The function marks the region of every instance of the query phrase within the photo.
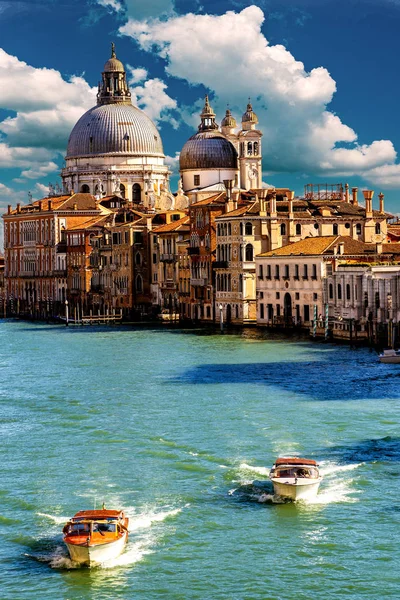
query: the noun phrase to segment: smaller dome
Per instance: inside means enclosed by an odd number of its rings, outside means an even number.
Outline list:
[[[236,149],[230,141],[221,133],[215,130],[208,130],[199,132],[191,137],[184,145],[180,154],[180,170],[213,169],[238,169],[238,161]]]
[[[104,72],[122,72],[124,71],[124,67],[121,61],[115,57],[112,57],[105,63],[104,68]]]
[[[249,102],[247,106],[247,111],[243,114],[242,119],[242,123],[244,122],[248,122],[256,124],[258,123],[258,119],[257,115],[253,112],[252,104]]]
[[[221,127],[223,127],[236,128],[237,124],[235,119],[232,115],[231,111],[227,108],[226,113],[226,114],[224,118],[221,123]]]

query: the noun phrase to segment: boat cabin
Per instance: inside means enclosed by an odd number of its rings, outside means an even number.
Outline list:
[[[319,473],[316,461],[310,459],[290,458],[278,458],[275,463],[271,472],[275,478],[319,478]]]

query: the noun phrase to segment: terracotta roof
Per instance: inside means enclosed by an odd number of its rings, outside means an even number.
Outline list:
[[[155,233],[165,233],[177,231],[183,229],[187,229],[183,226],[189,225],[190,224],[190,220],[189,216],[186,216],[176,221],[172,221],[172,222],[158,227],[153,229],[154,234]]]
[[[93,226],[99,226],[105,224],[108,218],[108,214],[107,216],[98,217],[94,217],[83,222],[83,223],[71,226],[67,228],[67,231],[73,231],[78,230],[87,229]]]
[[[334,254],[334,247],[338,248],[339,244],[344,244],[344,253],[338,256],[346,255],[363,254],[369,252],[371,253],[376,252],[376,244],[367,244],[361,241],[355,240],[348,236],[319,236],[317,237],[310,237],[274,250],[258,255],[263,257],[282,256],[288,256],[311,255],[311,256],[329,254]]]
[[[192,204],[190,208],[198,206],[204,206],[215,203],[224,203],[226,194],[225,192],[221,192],[219,193],[214,195],[210,197],[200,200],[195,203]]]
[[[340,236],[328,236],[324,237],[320,237],[306,238],[297,242],[273,250],[259,255],[257,256],[281,256],[304,255],[318,255],[323,254],[326,249],[334,242],[339,239]]]
[[[382,243],[382,247],[383,253],[388,254],[400,254],[400,243],[394,242],[395,243],[383,244]]]

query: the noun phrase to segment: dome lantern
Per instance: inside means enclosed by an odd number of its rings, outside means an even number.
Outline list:
[[[246,112],[243,114],[242,119],[243,129],[254,129],[256,124],[258,124],[258,118],[254,111],[249,97],[249,103],[248,101]]]
[[[233,129],[237,127],[236,119],[233,116],[229,108],[227,108],[225,116],[222,121],[221,123],[221,127],[225,127],[231,129]]]
[[[113,42],[111,48],[111,58],[105,63],[102,75],[102,81],[99,85],[97,97],[97,105],[112,104],[131,104],[131,93],[127,83],[125,70],[122,62],[116,58],[115,45]]]
[[[207,131],[218,130],[218,126],[215,120],[216,115],[210,105],[208,95],[205,95],[205,104],[200,116],[201,116],[201,122],[198,128],[199,131]]]

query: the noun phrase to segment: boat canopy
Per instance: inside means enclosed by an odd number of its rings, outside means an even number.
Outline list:
[[[124,515],[123,511],[115,510],[109,510],[104,509],[100,510],[92,510],[80,511],[74,515],[71,520],[97,520],[116,519],[121,518],[119,519],[124,519]]]
[[[287,465],[302,465],[317,466],[317,462],[315,460],[299,458],[297,457],[293,457],[289,458],[280,458],[276,459],[275,464],[276,466]]]

